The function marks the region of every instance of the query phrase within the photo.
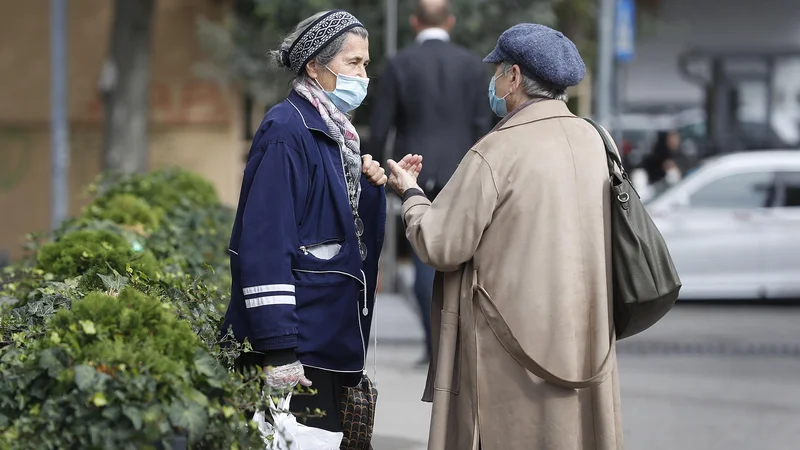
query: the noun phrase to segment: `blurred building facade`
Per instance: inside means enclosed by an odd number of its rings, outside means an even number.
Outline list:
[[[243,160],[241,96],[229,87],[198,76],[195,69],[204,56],[197,38],[197,21],[200,16],[221,21],[229,5],[225,2],[208,0],[158,0],[155,14],[152,41],[150,103],[150,167],[179,166],[203,175],[213,182],[225,203],[236,204]],[[50,132],[49,1],[5,1],[0,4],[0,89],[0,186],[0,251],[5,249],[14,257],[19,256],[26,232],[47,230],[50,218]],[[104,110],[98,87],[100,72],[108,53],[114,3],[107,0],[69,1],[68,73],[68,102],[70,133],[70,211],[76,214],[86,203],[85,189],[101,171]]]
[[[783,140],[792,145],[800,144],[800,25],[800,1],[790,0],[648,0],[655,8],[655,20],[647,21],[638,32],[635,60],[623,69],[624,88],[622,92],[622,103],[629,107],[649,105],[704,107],[705,91],[700,85],[689,80],[680,70],[679,59],[687,51],[697,49],[765,56],[777,53],[785,55],[774,59],[772,69],[766,67],[767,58],[749,58],[736,61],[728,60],[726,71],[753,74],[752,79],[736,81],[738,119],[748,122],[767,122]],[[785,56],[793,51],[798,53],[793,57]]]

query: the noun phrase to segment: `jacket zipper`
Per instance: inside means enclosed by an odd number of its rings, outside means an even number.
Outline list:
[[[298,269],[292,269],[297,272],[317,274],[334,273],[347,276],[357,280],[362,285],[364,293],[364,316],[368,315],[368,309],[366,305],[366,299],[367,301],[366,292],[367,288],[366,283],[366,278],[363,269],[361,272],[363,277],[363,280],[345,272],[337,271],[317,271]],[[346,372],[349,373],[353,373],[360,372],[365,375],[367,374],[367,349],[360,317],[358,317],[358,323],[362,346],[363,358],[363,368],[359,371]],[[310,367],[326,370],[332,370],[330,369],[322,368],[311,366],[307,366]],[[357,316],[361,311],[357,309]],[[357,308],[361,307],[357,304]]]
[[[342,145],[337,142],[337,145],[340,151],[340,160],[344,181],[345,183],[346,195],[348,195],[348,205],[349,203],[349,193],[347,183],[347,178],[345,165],[342,154]],[[364,280],[362,283],[364,287],[365,295],[363,311],[363,315],[366,316],[370,313],[367,305],[366,294],[366,281],[365,276],[362,269],[362,276],[364,276]],[[329,134],[323,132],[326,136],[330,137],[335,141]],[[363,332],[362,334],[362,342],[363,340]],[[321,132],[321,130],[316,130]]]
[[[364,338],[363,330],[361,324],[360,316],[358,321],[359,325],[359,330],[361,334],[361,338],[364,357],[364,365],[362,371],[362,376],[367,377],[367,344]],[[346,194],[348,197],[348,203],[350,202],[349,195],[349,187],[347,184],[347,177],[345,164],[342,153],[342,145],[337,142],[340,152],[340,161],[342,169],[342,172],[345,184]],[[367,302],[367,290],[366,277],[362,269],[361,272],[364,280],[362,284],[364,293],[364,303],[362,313],[365,317],[369,314]],[[355,219],[356,212],[354,210],[353,214]],[[359,245],[359,256],[360,254],[360,244]],[[360,242],[360,237],[358,237],[358,241]],[[361,187],[357,187],[358,190]]]
[[[367,348],[367,340],[364,336],[362,327],[361,322],[360,316],[358,322],[361,335],[362,345],[364,356],[364,365],[362,373],[363,378],[368,376],[367,365],[367,359],[368,355]],[[366,276],[363,270],[360,270],[364,281],[363,285],[364,299],[364,306],[362,312],[365,317],[368,317],[369,311],[367,304],[368,298]]]
[[[347,185],[347,178],[345,165],[342,154],[342,145],[337,143],[339,147],[340,151],[340,161],[345,184],[346,192],[348,196],[348,204],[350,200],[349,197],[349,188]],[[367,306],[366,279],[363,269],[361,272],[364,279],[363,283],[364,289],[364,300],[363,315],[366,317],[369,313],[368,304]],[[364,345],[365,349],[365,361],[366,359],[366,345]],[[355,222],[355,216],[356,212],[353,212],[354,217],[353,219]],[[358,238],[359,244],[361,241],[360,236]],[[362,342],[363,340],[363,331],[362,333]],[[359,256],[360,254],[360,246],[359,248]],[[360,183],[360,179],[358,182]]]
[[[318,247],[329,244],[336,243],[342,243],[342,240],[338,239],[330,239],[314,244],[299,246],[299,250],[305,255],[309,255],[309,250]]]
[[[337,147],[338,147],[340,151],[339,156],[343,176],[343,180],[345,184],[346,195],[348,196],[348,205],[349,203],[349,193],[347,183],[347,178],[345,165],[342,154],[342,145],[337,141],[329,134],[325,131],[314,128],[306,127],[310,130],[318,131],[322,133],[328,137],[332,140],[337,143]],[[360,180],[357,181],[360,183]]]
[[[297,107],[290,101],[292,105],[299,113],[307,129],[317,131],[325,135],[335,142],[339,148],[340,152],[340,161],[347,195],[349,196],[349,192],[347,192],[347,182],[346,171],[342,155],[341,145],[326,131],[310,127],[305,123],[305,119]],[[362,269],[363,281],[344,272],[334,271],[313,271],[294,269],[299,272],[312,273],[336,273],[345,275],[356,279],[362,284],[364,291],[364,306],[362,312],[364,316],[368,316],[369,312],[367,304],[367,298],[366,291],[367,287],[366,282],[366,277]],[[367,350],[360,318],[359,319],[359,330],[361,335],[362,347],[364,354],[364,366],[361,372],[363,375],[367,375]],[[377,293],[377,284],[375,293]]]

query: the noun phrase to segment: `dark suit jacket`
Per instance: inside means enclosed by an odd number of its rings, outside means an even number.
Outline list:
[[[378,83],[378,94],[373,103],[369,152],[374,155],[382,155],[391,129],[396,126],[396,137],[392,157],[396,159],[408,153],[420,154],[424,157],[423,169],[418,183],[429,193],[435,193],[447,182],[466,153],[476,141],[489,131],[491,124],[491,111],[487,98],[489,78],[487,67],[478,56],[465,49],[442,40],[429,40],[406,47],[388,63]]]

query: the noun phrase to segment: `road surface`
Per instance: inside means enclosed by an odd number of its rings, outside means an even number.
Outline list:
[[[680,304],[662,321],[646,333],[620,343],[619,356],[625,447],[634,450],[785,450],[798,448],[800,440],[800,307],[778,306],[685,305]],[[419,401],[425,380],[425,371],[413,367],[421,354],[421,334],[410,303],[398,296],[382,296],[378,309],[379,345],[377,355],[377,376],[379,396],[374,443],[375,450],[425,450],[431,406]]]

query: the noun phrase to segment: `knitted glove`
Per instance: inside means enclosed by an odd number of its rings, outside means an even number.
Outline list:
[[[303,386],[308,387],[313,383],[304,376],[304,369],[300,361],[295,362],[285,365],[274,367],[267,367],[266,381],[268,386],[272,389],[282,391],[294,388],[298,383]]]

